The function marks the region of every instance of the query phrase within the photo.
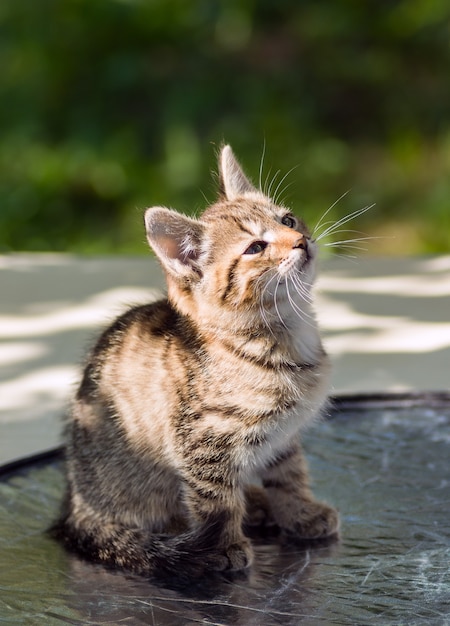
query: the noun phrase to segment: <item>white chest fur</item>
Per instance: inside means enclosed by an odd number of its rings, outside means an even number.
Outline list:
[[[248,438],[254,437],[260,441],[256,444],[249,445],[239,451],[238,463],[243,471],[244,480],[250,482],[258,477],[259,471],[266,467],[279,455],[288,449],[300,435],[301,430],[308,426],[320,412],[320,406],[304,409],[300,405],[279,416],[277,420],[263,426],[254,426],[247,434]]]

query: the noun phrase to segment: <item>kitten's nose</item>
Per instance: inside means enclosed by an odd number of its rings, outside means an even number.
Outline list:
[[[307,246],[306,238],[302,233],[296,240],[293,245],[293,249],[301,249],[306,250]]]

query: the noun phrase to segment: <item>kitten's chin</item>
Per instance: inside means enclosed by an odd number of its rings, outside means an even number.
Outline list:
[[[303,273],[310,283],[315,274],[315,264],[316,252],[314,244],[309,243],[305,249],[297,249],[291,250],[290,255],[278,264],[278,272],[281,278],[285,279],[294,272],[302,278]]]
[[[312,284],[315,278],[316,273],[315,266],[315,259],[312,257],[305,257],[284,265],[280,265],[278,268],[279,279],[279,284],[283,284],[290,280],[294,279],[298,283],[304,283],[309,288]]]

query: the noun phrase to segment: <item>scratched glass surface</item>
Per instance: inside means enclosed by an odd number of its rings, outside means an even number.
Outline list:
[[[169,588],[102,569],[71,556],[45,536],[44,530],[55,516],[63,489],[61,466],[55,461],[18,470],[0,482],[0,623],[33,625],[88,624],[145,624],[166,626],[204,624],[259,626],[310,624],[395,624],[422,625],[450,623],[450,409],[420,409],[354,411],[338,415],[315,426],[304,439],[316,494],[339,507],[342,517],[342,541],[330,547],[287,548],[271,543],[257,545],[255,565],[248,577],[240,576],[233,580],[208,580],[184,589]]]

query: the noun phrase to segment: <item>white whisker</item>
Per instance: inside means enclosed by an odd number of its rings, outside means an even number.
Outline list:
[[[279,175],[280,175],[281,171],[279,170],[277,170],[270,183],[267,190],[267,194],[266,194],[270,199],[271,195],[271,191],[272,187],[276,180]]]
[[[367,241],[381,239],[385,237],[369,236],[365,236],[363,237],[358,237],[349,239],[345,239],[326,243],[321,245],[324,247],[336,247],[336,248],[340,247],[355,250],[366,251],[369,249],[364,246],[359,246],[355,244],[363,241]],[[334,234],[337,232],[358,232],[356,231],[344,231],[336,231]]]
[[[256,282],[256,287],[258,288],[260,296],[259,307],[261,315],[261,318],[271,334],[275,337],[271,325],[269,318],[269,313],[264,305],[264,297],[269,288],[270,283],[276,278],[277,274],[276,270],[274,268],[270,268],[259,276]],[[262,284],[266,277],[269,272],[273,272],[272,276],[265,285],[262,285],[262,289],[260,289],[260,283]]]
[[[302,285],[297,282],[293,281],[293,286],[296,292],[301,299],[309,306],[311,306],[312,302],[312,296],[310,292]],[[304,310],[304,314],[311,318],[312,316]]]
[[[275,336],[272,330],[271,325],[269,320],[263,303],[261,298],[260,304],[260,308],[261,318],[265,325],[268,329],[271,334],[275,337]]]
[[[312,320],[312,316],[305,312],[301,308],[295,301],[292,297],[289,291],[288,280],[286,283],[286,291],[289,302],[294,312],[299,318],[304,323],[308,325],[312,326],[311,322],[308,320]],[[297,291],[296,287],[294,283],[292,283],[293,287]],[[300,297],[302,297],[300,293]]]
[[[262,187],[262,179],[264,164],[266,148],[266,142],[264,138],[263,147],[261,158],[259,172],[259,188],[261,192],[263,192]]]
[[[271,174],[272,170],[272,168],[270,167],[265,179],[264,182],[263,186],[262,191],[265,196],[268,196],[267,189],[268,191],[269,183],[269,178]]]
[[[353,263],[356,263],[358,260],[358,256],[354,255],[345,254],[339,253],[334,252],[332,256],[337,257],[345,259]]]
[[[362,241],[370,240],[385,239],[385,237],[371,236],[367,236],[363,237],[357,238],[343,240],[321,244],[324,246],[336,246],[345,244],[350,243],[354,243]]]
[[[293,184],[293,181],[290,183],[278,194],[280,188],[283,183],[286,179],[294,170],[298,168],[300,164],[297,164],[297,165],[293,167],[282,177],[274,191],[273,196],[273,200],[277,205],[279,196],[287,190],[287,188]]]
[[[347,246],[348,247],[352,247],[351,243],[352,244],[355,244],[362,241],[373,239],[378,239],[378,237],[366,237],[368,238],[353,239],[343,240],[331,242],[324,243],[322,247],[337,247],[341,246],[343,247]]]
[[[312,233],[312,237],[313,236],[321,224],[322,225],[323,225],[323,221],[324,219],[328,214],[344,197],[350,193],[350,190],[348,190],[342,194],[323,214],[313,229]]]
[[[303,299],[310,303],[311,300],[311,294],[309,290],[311,287],[311,283],[306,283],[302,280],[300,271],[294,268],[294,270],[291,275],[291,280],[295,285],[299,294],[303,297]]]
[[[281,281],[282,277],[279,275],[278,277],[277,284],[275,288],[274,297],[274,305],[278,318],[283,326],[284,326],[287,331],[289,329],[288,328],[285,323],[280,314],[277,302],[277,291]]]
[[[337,243],[327,243],[329,244],[324,244],[324,247],[333,247],[346,248],[350,250],[368,251],[367,250],[369,249],[367,247],[354,245]]]
[[[375,206],[375,203],[364,207],[353,212],[345,216],[340,219],[333,225],[329,227],[319,235],[316,239],[317,242],[325,237],[330,235],[338,228],[352,220],[360,216]]]
[[[363,231],[361,231],[353,229],[336,229],[338,230],[333,230],[333,233],[331,234],[335,235],[339,233],[353,233],[365,236],[368,235]]]
[[[286,284],[286,292],[288,299],[289,302],[293,310],[297,315],[303,322],[303,313],[299,306],[296,303],[292,297],[289,290],[289,282],[287,279]],[[295,287],[293,283],[294,288],[295,290]]]
[[[282,206],[286,204],[286,198],[285,198],[287,190],[294,184],[294,181],[292,181],[286,185],[282,191],[283,196],[280,195],[279,201],[278,199],[276,203]]]
[[[307,288],[311,288],[312,285],[303,282],[300,277],[300,274],[297,269],[296,272],[292,274],[291,278],[295,288],[300,297],[307,303],[311,304],[313,299],[310,290]]]

